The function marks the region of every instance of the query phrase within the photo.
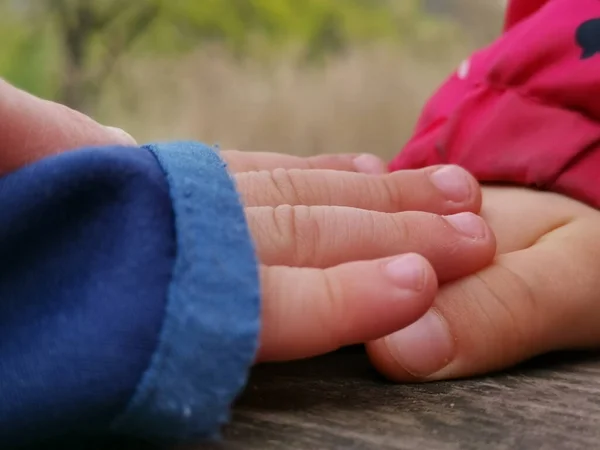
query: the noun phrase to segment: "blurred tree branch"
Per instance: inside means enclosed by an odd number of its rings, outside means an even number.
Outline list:
[[[428,42],[441,42],[451,30],[440,21],[433,21],[423,9],[424,0],[96,0],[14,0],[4,6],[0,0],[0,10],[19,20],[14,25],[22,34],[14,37],[10,63],[17,78],[39,81],[46,94],[72,107],[91,113],[103,89],[127,57],[136,57],[143,53],[154,55],[191,51],[208,43],[217,44],[234,56],[268,60],[282,55],[291,56],[300,63],[318,63],[324,56],[342,52],[355,46],[377,41],[416,44],[419,49],[427,47]],[[430,0],[440,2],[453,2],[461,0]],[[476,3],[484,0],[462,0]],[[43,65],[39,74],[34,73]]]
[[[92,77],[92,82],[93,94],[95,97],[123,56],[135,42],[149,27],[159,14],[160,8],[158,4],[152,3],[143,8],[139,9],[130,21],[122,34],[116,34],[112,40],[105,42],[106,50],[104,57],[98,66],[98,69]],[[101,30],[110,26],[111,22],[111,17],[117,17],[109,14],[97,24],[97,30]],[[113,3],[118,6],[121,1],[117,0]]]
[[[65,50],[64,61],[65,69],[58,100],[80,110],[89,110],[94,99],[123,56],[140,36],[145,32],[159,13],[160,3],[155,1],[132,1],[116,0],[100,2],[92,2],[88,0],[50,0],[47,5],[50,11],[57,19],[57,30]],[[103,56],[93,62],[91,56],[97,39],[105,49]],[[107,5],[101,9],[102,4]]]

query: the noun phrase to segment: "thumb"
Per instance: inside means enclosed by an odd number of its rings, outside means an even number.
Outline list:
[[[135,140],[122,130],[101,125],[85,115],[59,104],[38,98],[12,86],[0,79],[0,174],[5,173],[48,156],[85,146],[116,145],[136,145]]]
[[[499,256],[495,264],[477,274],[447,285],[440,292],[431,311],[416,323],[395,334],[369,344],[368,349],[371,358],[377,368],[390,378],[400,381],[426,381],[473,376],[510,367],[524,360],[550,351],[583,348],[597,348],[600,343],[600,307],[598,303],[600,253],[589,243],[598,242],[598,221],[578,220],[551,232],[529,248]]]

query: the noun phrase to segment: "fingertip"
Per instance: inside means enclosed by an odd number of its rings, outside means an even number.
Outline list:
[[[397,287],[404,287],[415,292],[424,292],[432,289],[437,290],[438,284],[435,270],[428,259],[417,253],[412,252],[382,259],[384,271],[388,277],[395,283]],[[403,284],[399,281],[403,279]],[[406,282],[410,279],[410,283]]]
[[[117,143],[124,146],[137,146],[138,144],[137,142],[131,135],[120,128],[109,126],[105,127],[109,134],[109,140],[117,144]]]
[[[472,174],[465,169],[457,165],[445,165],[441,166],[436,166],[432,168],[426,169],[430,180],[432,184],[442,195],[446,201],[446,206],[448,213],[465,211],[477,213],[481,210],[482,204],[482,197],[481,188],[478,182]]]
[[[422,381],[404,369],[391,355],[385,343],[384,339],[379,339],[367,343],[365,347],[369,360],[373,366],[382,376],[391,381],[397,383],[404,383],[417,382]]]
[[[395,212],[406,211],[422,211],[440,214],[453,214],[461,212],[471,212],[478,213],[482,205],[482,197],[481,188],[476,179],[462,167],[450,165],[451,166],[431,166],[420,169],[395,171],[386,176],[380,177],[384,185],[385,191],[382,195],[387,195],[389,206],[385,211]]]
[[[359,319],[365,321],[356,329],[363,328],[362,342],[384,336],[415,322],[432,307],[438,288],[438,280],[434,269],[427,259],[417,253],[409,253],[379,261],[383,278],[374,274],[369,282],[370,287],[360,292],[357,285],[354,291],[363,295],[357,295],[353,303]],[[370,271],[360,263],[350,263],[349,265],[354,271],[347,274],[348,278],[359,279]],[[362,296],[372,297],[372,301],[365,303]],[[370,322],[370,326],[365,325]]]
[[[375,367],[384,375],[393,381],[433,381],[441,378],[447,368],[456,357],[456,342],[445,319],[434,309],[430,309],[427,313],[413,323],[402,329],[368,345],[368,353]]]
[[[451,248],[446,248],[445,252],[439,252],[433,262],[441,284],[467,276],[492,264],[497,253],[497,240],[493,231],[483,218],[471,212],[466,212],[441,217],[452,231],[457,234]],[[462,258],[455,257],[458,252]]]
[[[337,278],[335,282],[344,297],[345,308],[339,318],[347,324],[339,329],[338,341],[343,345],[364,343],[388,335],[416,321],[431,308],[438,289],[438,282],[436,273],[429,261],[421,255],[414,253],[408,253],[389,258],[369,261],[350,262],[329,270],[332,277]],[[332,317],[329,322],[336,323],[337,319]]]
[[[388,173],[387,167],[384,161],[380,158],[372,154],[362,154],[353,159],[353,163],[356,170],[356,172],[372,175],[382,175]]]
[[[271,266],[262,270],[263,307],[262,312],[263,321],[259,361],[279,361],[316,356],[348,345],[364,343],[381,338],[414,322],[430,308],[437,292],[437,277],[432,267],[426,259],[416,253],[377,260],[351,262],[323,270],[315,269]]]
[[[490,228],[480,216],[470,212],[466,212],[444,216],[445,221],[453,227],[459,233],[469,238],[477,240],[482,240],[493,234]]]

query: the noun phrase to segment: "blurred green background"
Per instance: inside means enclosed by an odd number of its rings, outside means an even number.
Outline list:
[[[20,87],[42,97],[63,102],[90,115],[105,124],[124,128],[140,141],[189,138],[245,150],[278,151],[305,155],[323,152],[374,152],[388,157],[398,150],[410,133],[421,106],[437,85],[474,49],[491,42],[501,29],[502,0],[0,0],[0,75]]]

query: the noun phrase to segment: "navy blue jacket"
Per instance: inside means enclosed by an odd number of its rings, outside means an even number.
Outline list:
[[[88,148],[50,157],[0,178],[0,448],[12,448],[75,435],[125,435],[165,444],[215,436],[228,417],[230,406],[242,388],[256,352],[260,309],[257,262],[240,201],[233,182],[217,152],[201,144],[183,142],[132,148]]]

